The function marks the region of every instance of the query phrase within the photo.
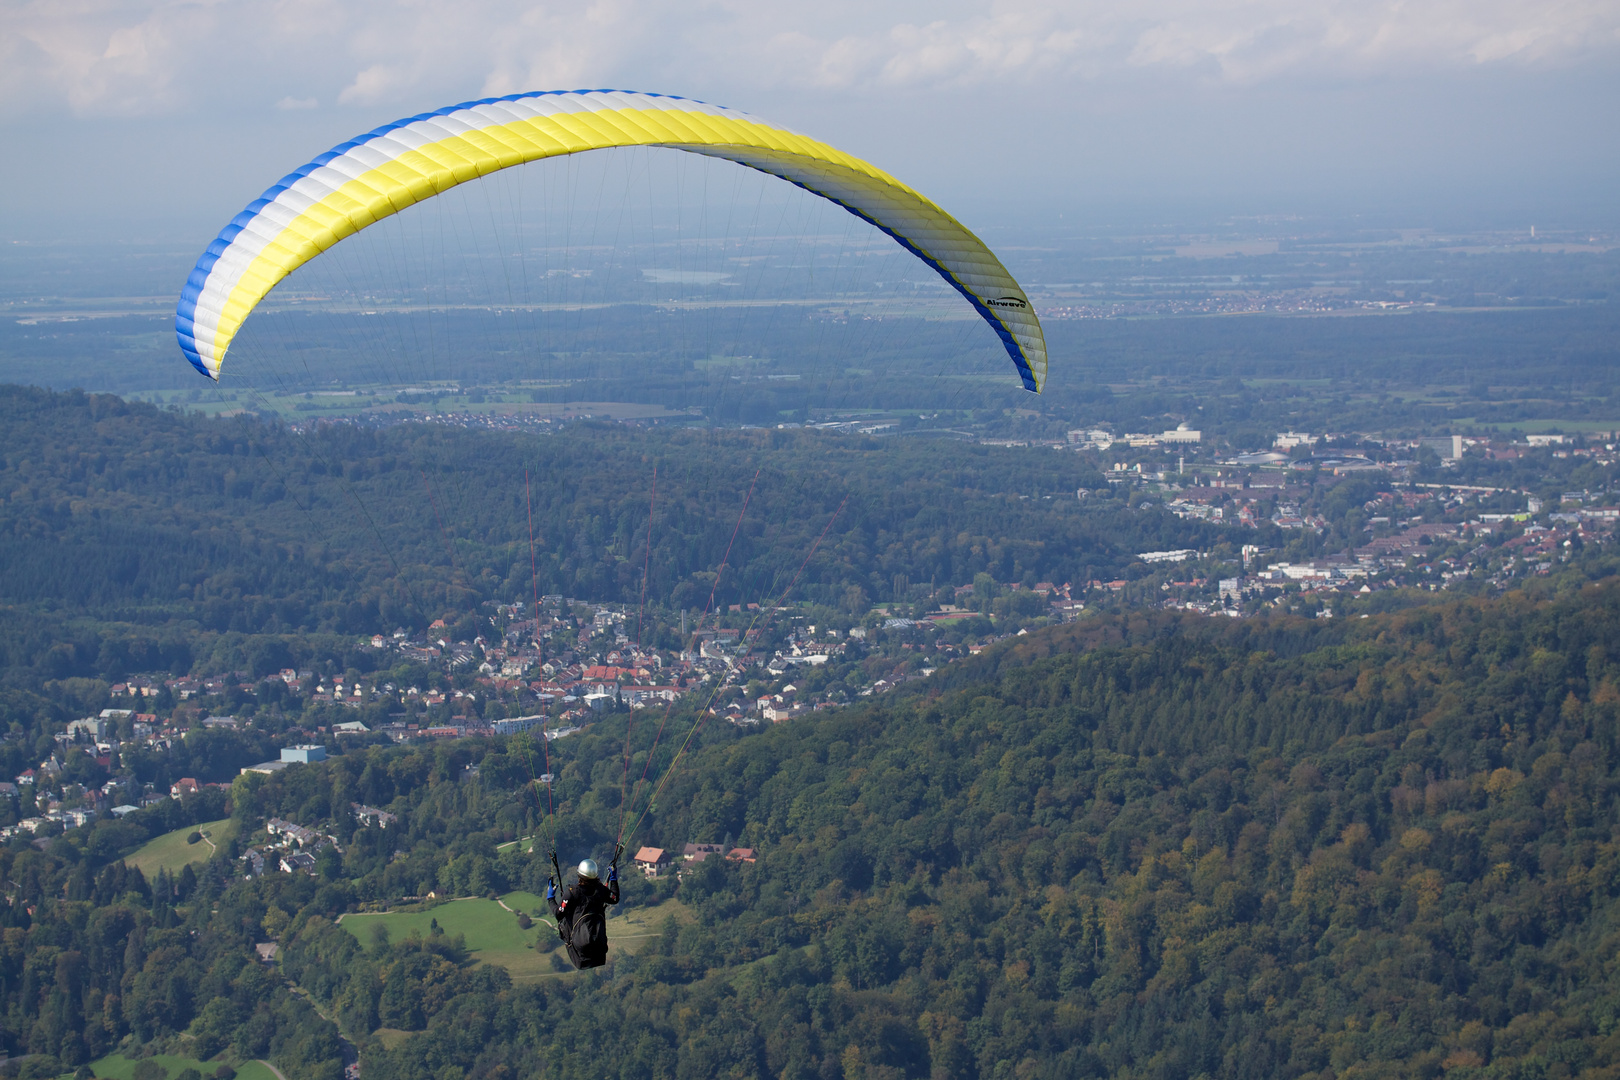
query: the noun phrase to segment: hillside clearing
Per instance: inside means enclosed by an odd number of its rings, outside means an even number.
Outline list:
[[[370,947],[375,926],[385,926],[390,941],[400,941],[414,933],[424,937],[431,935],[435,923],[446,935],[462,935],[473,960],[506,968],[515,979],[533,978],[559,973],[551,959],[552,949],[543,954],[535,949],[537,941],[556,942],[554,925],[549,918],[536,919],[527,932],[519,926],[515,911],[530,913],[544,910],[545,900],[533,893],[518,891],[500,897],[510,910],[491,900],[476,897],[453,900],[422,911],[347,914],[340,924],[364,946]],[[679,923],[691,922],[692,914],[677,901],[668,901],[655,907],[639,907],[609,914],[609,937],[613,950],[622,955],[634,954],[646,940],[657,934],[665,918],[673,916]]]
[[[137,1061],[127,1058],[121,1054],[114,1053],[91,1063],[90,1068],[99,1080],[132,1080]],[[148,1059],[156,1062],[165,1069],[171,1078],[188,1068],[196,1069],[206,1077],[211,1077],[218,1066],[218,1061],[208,1062],[177,1055],[160,1054]],[[241,1080],[276,1080],[276,1076],[270,1067],[263,1062],[254,1060],[235,1065],[236,1076]]]
[[[236,833],[236,823],[230,818],[194,825],[189,825],[162,835],[150,841],[124,860],[127,865],[137,868],[150,880],[163,868],[172,875],[177,874],[187,865],[198,865],[208,862],[213,856],[217,848],[227,845]],[[204,838],[193,844],[187,844],[187,837],[194,831],[200,832]]]

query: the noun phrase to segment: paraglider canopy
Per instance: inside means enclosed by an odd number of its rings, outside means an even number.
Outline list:
[[[180,348],[197,370],[217,380],[231,342],[254,307],[288,274],[355,232],[452,187],[514,165],[588,150],[637,146],[666,147],[733,161],[788,181],[843,207],[880,229],[936,271],[968,300],[1000,337],[1027,390],[1040,392],[1048,369],[1043,332],[1026,294],[985,244],[932,201],[866,162],[746,113],[678,97],[605,90],[527,93],[461,104],[386,125],[327,152],[281,180],[231,221],[199,259],[182,292],[175,319]]]

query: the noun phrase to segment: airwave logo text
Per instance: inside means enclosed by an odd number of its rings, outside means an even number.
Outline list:
[[[1017,309],[1025,309],[1029,306],[1026,301],[1020,298],[1007,296],[1009,297],[991,298],[984,301],[988,306]]]

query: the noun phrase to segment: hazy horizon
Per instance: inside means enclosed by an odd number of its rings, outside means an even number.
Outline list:
[[[0,123],[10,148],[0,172],[12,197],[0,213],[0,240],[182,243],[201,248],[230,217],[276,179],[334,144],[385,122],[463,100],[521,90],[605,86],[680,94],[752,111],[877,162],[984,232],[1206,225],[1231,218],[1294,216],[1388,227],[1602,229],[1619,226],[1620,132],[1612,117],[1620,95],[1620,6],[1605,1],[1556,5],[1158,2],[1123,11],[1092,3],[821,4],[811,13],[786,4],[601,5],[563,10],[527,3],[186,6],[166,0],[99,1],[64,8],[37,1],[0,12]]]

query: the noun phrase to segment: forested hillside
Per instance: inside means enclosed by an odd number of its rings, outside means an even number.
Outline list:
[[[1356,620],[1101,618],[1031,634],[881,703],[807,717],[754,734],[707,726],[632,842],[732,841],[757,849],[756,865],[707,860],[678,882],[631,883],[626,909],[695,913],[601,972],[514,978],[497,966],[473,965],[453,935],[369,941],[333,924],[341,913],[424,893],[497,893],[542,882],[542,860],[499,843],[555,826],[563,859],[606,854],[618,829],[623,731],[607,721],[551,747],[558,817],[546,817],[523,742],[482,741],[352,751],[324,764],[238,780],[231,799],[245,836],[271,815],[332,828],[344,849],[317,871],[228,883],[227,851],[200,877],[153,887],[108,869],[111,821],[55,839],[49,852],[5,849],[5,1047],[84,1060],[68,1030],[91,1015],[105,1047],[122,1038],[271,1053],[294,1080],[336,1075],[334,1044],[293,1040],[286,1018],[297,1003],[248,958],[253,940],[279,939],[288,975],[358,1043],[365,1076],[395,1078],[586,1076],[987,1077],[1614,1076],[1620,1059],[1615,964],[1620,942],[1620,812],[1615,764],[1620,703],[1620,586],[1610,581],[1557,595],[1520,593]],[[400,821],[362,829],[345,809],[357,800],[388,808]],[[120,895],[117,933],[87,903]],[[193,971],[160,993],[154,971]],[[633,768],[653,736],[638,724]]]
[[[540,590],[600,600],[637,601],[643,565],[651,567],[648,600],[672,608],[704,606],[745,500],[749,503],[718,602],[755,602],[785,585],[842,502],[849,500],[801,583],[799,594],[836,607],[889,600],[898,574],[917,584],[970,584],[980,571],[1006,582],[1114,577],[1143,550],[1213,542],[1209,526],[1161,514],[1129,514],[1123,506],[1085,513],[1074,495],[1079,487],[1107,488],[1097,470],[1076,455],[921,440],[886,441],[810,432],[642,432],[609,425],[566,438],[411,425],[369,430],[341,424],[301,435],[247,418],[212,422],[101,396],[0,387],[0,418],[8,433],[0,464],[0,598],[146,623],[193,618],[211,630],[388,632],[490,599],[518,600],[531,594],[527,503],[532,500]],[[654,541],[646,551],[649,507]]]

